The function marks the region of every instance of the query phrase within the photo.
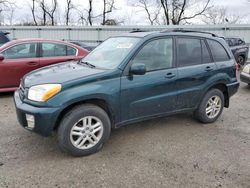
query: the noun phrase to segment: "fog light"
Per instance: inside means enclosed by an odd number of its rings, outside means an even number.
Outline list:
[[[33,129],[34,129],[35,125],[35,119],[33,115],[27,114],[26,115],[26,119],[28,127],[28,128]]]

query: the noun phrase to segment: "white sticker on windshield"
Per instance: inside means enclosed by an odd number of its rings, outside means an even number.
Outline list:
[[[127,49],[132,47],[134,45],[131,43],[121,43],[123,44],[118,44],[117,48],[127,48]]]

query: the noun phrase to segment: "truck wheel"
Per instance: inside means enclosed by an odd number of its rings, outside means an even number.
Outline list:
[[[198,108],[194,113],[194,115],[196,118],[197,119],[203,123],[211,123],[217,120],[218,118],[221,114],[223,110],[224,104],[224,96],[222,92],[218,89],[213,89],[209,90],[202,100]]]
[[[244,56],[240,55],[239,57],[238,55],[237,62],[241,69],[243,67],[245,63],[245,59]]]
[[[74,156],[84,156],[92,154],[98,151],[108,139],[111,131],[111,125],[110,120],[106,112],[101,108],[97,106],[90,104],[85,104],[83,105],[77,106],[65,114],[59,126],[58,131],[58,141],[60,149]]]

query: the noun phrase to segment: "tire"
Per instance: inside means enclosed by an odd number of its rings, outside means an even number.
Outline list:
[[[71,110],[65,114],[59,126],[58,131],[58,143],[61,150],[68,153],[73,156],[84,156],[92,154],[100,150],[105,142],[107,141],[110,135],[111,129],[111,123],[109,118],[106,112],[101,108],[97,106],[90,104],[80,105],[75,107]]]
[[[240,55],[239,57],[238,55],[237,62],[240,68],[242,68],[243,67],[245,63],[245,59],[244,56]]]
[[[222,113],[224,105],[224,96],[221,90],[217,89],[210,89],[203,98],[198,108],[194,113],[195,118],[201,122],[204,123],[212,123],[216,121]],[[218,103],[216,103],[216,100],[218,100]],[[217,104],[214,104],[215,103]],[[210,107],[212,108],[209,108]]]

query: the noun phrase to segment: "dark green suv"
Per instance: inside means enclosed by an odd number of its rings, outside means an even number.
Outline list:
[[[117,128],[124,125],[153,118],[179,113],[192,112],[197,119],[204,123],[214,122],[221,114],[224,107],[229,107],[229,98],[238,91],[239,84],[236,77],[237,67],[233,56],[224,39],[208,33],[201,33],[189,31],[164,31],[160,32],[136,32],[110,38],[105,41],[79,62],[63,63],[39,69],[28,74],[22,79],[20,87],[15,93],[15,101],[18,120],[23,127],[44,136],[50,135],[53,131],[57,131],[59,145],[62,150],[76,156],[88,155],[99,150],[108,139],[112,128]]]

